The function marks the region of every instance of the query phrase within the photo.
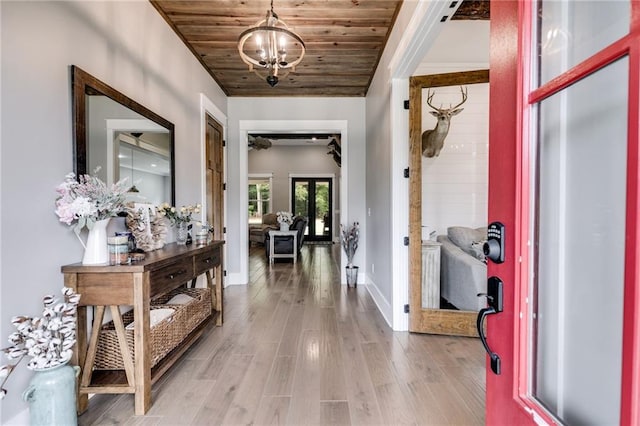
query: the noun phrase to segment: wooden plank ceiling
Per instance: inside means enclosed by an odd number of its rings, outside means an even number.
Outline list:
[[[270,6],[270,0],[211,0],[197,1],[175,0],[149,0],[190,49],[228,96],[365,96],[403,0],[274,0],[274,11],[292,30],[298,33],[305,43],[307,51],[301,63],[274,87],[270,87],[265,81],[249,71],[247,66],[240,58],[237,48],[239,34],[263,19]]]

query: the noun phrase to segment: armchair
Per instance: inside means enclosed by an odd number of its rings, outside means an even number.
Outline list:
[[[300,252],[303,244],[305,230],[308,224],[308,218],[303,216],[294,217],[293,222],[289,229],[297,231],[297,247],[294,249]],[[286,236],[276,236],[274,242],[274,252],[277,254],[293,253],[293,238]],[[268,230],[266,230],[264,236],[265,253],[268,260],[269,259],[270,253],[270,236]]]
[[[272,229],[276,230],[280,228],[277,221],[277,217],[275,213],[267,213],[262,216],[262,224],[253,224],[249,225],[249,243],[253,242],[260,244],[264,244],[265,235],[268,235],[268,231]]]

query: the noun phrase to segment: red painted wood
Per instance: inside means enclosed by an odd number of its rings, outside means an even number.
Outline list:
[[[629,37],[627,36],[614,43],[606,49],[597,53],[560,75],[556,77],[539,88],[531,92],[529,99],[530,103],[538,102],[566,88],[572,84],[627,54],[629,49]]]
[[[629,104],[627,182],[627,207],[626,218],[627,228],[626,232],[627,238],[626,242],[623,340],[621,421],[622,425],[640,425],[640,249],[640,228],[638,224],[638,215],[640,211],[639,181],[640,177],[639,165],[640,161],[640,123],[640,2],[635,1],[632,6],[631,32],[629,50]]]
[[[527,232],[529,228],[530,173],[529,140],[521,135],[530,135],[528,119],[530,106],[558,92],[619,58],[628,55],[630,68],[629,85],[629,99],[627,205],[623,347],[621,421],[623,425],[640,425],[640,227],[637,222],[640,208],[640,1],[632,0],[631,27],[629,34],[541,87],[530,92],[529,76],[531,52],[527,50],[530,45],[530,24],[533,20],[530,1],[494,1],[491,5],[491,79],[490,83],[489,222],[500,219],[506,226],[508,235],[506,261],[503,265],[489,264],[488,274],[499,276],[505,283],[504,305],[506,312],[488,319],[488,340],[491,347],[502,359],[502,376],[492,374],[487,360],[486,424],[534,424],[531,411],[550,424],[554,420],[528,395],[527,390],[531,379],[528,375],[529,356],[528,339],[528,306],[525,301],[529,290]],[[515,261],[522,255],[522,265]]]
[[[502,375],[492,374],[487,359],[486,396],[486,423],[492,425],[519,425],[534,424],[513,398],[517,380],[513,366],[519,360],[514,357],[517,331],[516,294],[514,285],[516,281],[515,242],[520,240],[517,224],[519,195],[518,190],[521,170],[519,155],[519,107],[518,50],[518,1],[493,1],[491,5],[490,85],[489,168],[489,222],[500,221],[506,226],[506,244],[505,263],[499,265],[489,262],[487,275],[500,277],[504,283],[504,310],[501,314],[489,316],[487,330],[488,342],[494,352],[500,355],[502,366]]]

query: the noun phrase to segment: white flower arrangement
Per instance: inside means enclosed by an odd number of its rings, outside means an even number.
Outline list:
[[[166,216],[170,221],[173,225],[181,223],[188,223],[192,221],[192,214],[199,214],[201,210],[201,204],[197,204],[185,206],[178,208],[171,206],[166,202],[157,207],[157,213],[161,216]]]
[[[284,223],[291,225],[293,222],[292,212],[282,211],[280,211],[276,213],[277,217],[277,221],[281,224]]]
[[[0,349],[8,359],[18,360],[12,364],[0,365],[0,399],[4,398],[7,392],[4,385],[11,373],[26,355],[32,357],[27,365],[28,369],[37,370],[49,368],[64,364],[70,360],[73,354],[72,349],[76,341],[76,316],[80,295],[70,288],[63,287],[64,302],[60,302],[52,295],[44,296],[43,301],[44,308],[42,317],[15,316],[11,321],[18,330],[9,336],[8,340],[12,346]]]
[[[347,267],[353,267],[353,259],[358,246],[359,234],[359,222],[354,222],[352,226],[348,227],[348,228],[341,224],[341,243],[347,258],[348,263]]]

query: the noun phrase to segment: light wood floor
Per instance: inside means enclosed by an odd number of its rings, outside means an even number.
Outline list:
[[[305,246],[297,264],[278,263],[270,267],[265,260],[263,248],[252,248],[250,259],[250,286],[229,286],[225,291],[225,321],[223,327],[211,328],[153,388],[151,410],[144,416],[133,416],[133,395],[97,395],[90,399],[90,409],[79,418],[79,425],[233,425],[302,424],[467,425],[484,424],[485,387],[484,354],[479,339],[393,332],[383,319],[363,285],[355,289],[339,285],[338,246]]]

